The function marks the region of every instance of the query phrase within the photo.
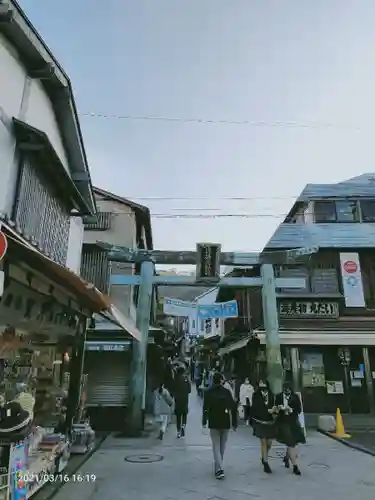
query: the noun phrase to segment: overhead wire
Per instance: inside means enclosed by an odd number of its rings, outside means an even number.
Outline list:
[[[186,197],[170,196],[125,196],[126,199],[135,200],[162,201],[204,201],[202,200],[211,201],[240,201],[273,200],[284,200],[295,199],[300,195],[285,195],[283,196],[245,196],[241,197],[231,196],[221,197],[211,196],[207,197],[195,196]]]
[[[240,120],[220,119],[210,119],[195,117],[162,116],[142,115],[120,114],[111,114],[95,112],[85,112],[78,114],[82,117],[87,117],[111,120],[136,121],[158,121],[190,124],[235,125],[240,125],[256,127],[277,128],[321,129],[344,129],[361,132],[363,129],[355,125],[315,121],[309,122],[283,121],[277,121],[254,120],[244,119]]]
[[[152,213],[149,215],[153,218],[164,219],[204,219],[227,218],[244,218],[248,219],[253,218],[278,218],[287,217],[288,213],[277,214],[257,213],[230,213],[208,214],[191,214],[181,213],[177,214],[165,213]],[[119,211],[111,214],[115,216],[121,215],[122,216],[136,217],[136,213],[131,213]]]

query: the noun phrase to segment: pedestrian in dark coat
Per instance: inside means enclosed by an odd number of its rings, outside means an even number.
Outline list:
[[[272,440],[276,438],[276,425],[275,420],[277,413],[277,408],[275,404],[275,397],[271,391],[267,382],[260,381],[257,388],[254,392],[252,400],[252,423],[254,436],[260,438],[261,458],[265,473],[271,473],[272,471],[268,462],[268,455],[272,445]]]
[[[237,427],[237,407],[230,391],[223,386],[224,382],[224,378],[221,373],[217,372],[213,375],[213,385],[205,391],[204,398],[202,421],[203,428],[208,423],[212,445],[214,459],[215,475],[217,479],[224,479],[223,462],[224,454],[228,437],[229,431],[231,427],[235,430]]]
[[[175,405],[175,409],[177,432],[177,437],[180,438],[185,436],[188,412],[189,408],[189,396],[191,392],[191,384],[183,368],[179,368],[177,372],[176,377],[174,383],[174,388],[173,392]]]
[[[278,407],[277,428],[277,441],[287,446],[287,450],[284,459],[285,468],[289,468],[289,461],[291,461],[293,466],[293,473],[296,475],[301,475],[301,473],[297,463],[296,445],[306,442],[304,431],[299,421],[299,415],[302,410],[301,401],[298,395],[293,392],[291,388],[287,386],[282,393],[276,396],[276,406]]]

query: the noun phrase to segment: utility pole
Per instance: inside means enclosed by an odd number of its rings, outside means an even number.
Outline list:
[[[141,263],[141,275],[115,275],[111,277],[111,284],[120,285],[139,285],[139,293],[136,324],[141,333],[141,341],[133,344],[133,350],[130,417],[126,430],[129,434],[139,435],[143,428],[143,418],[145,406],[146,372],[146,362],[149,326],[153,289],[154,285],[181,286],[202,286],[202,284],[236,287],[262,287],[264,322],[266,334],[268,377],[272,390],[276,393],[281,392],[283,383],[283,373],[280,349],[276,295],[275,288],[304,288],[305,278],[275,278],[272,265],[294,263],[319,251],[319,247],[304,248],[266,253],[221,253],[221,245],[210,243],[197,244],[197,251],[164,251],[131,249],[101,242],[96,243],[108,252],[108,260],[118,262]],[[197,277],[181,276],[154,276],[154,264],[197,264]],[[220,278],[218,269],[219,265],[237,267],[260,266],[260,277],[228,277]]]

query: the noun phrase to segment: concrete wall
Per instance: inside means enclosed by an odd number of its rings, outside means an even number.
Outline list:
[[[0,83],[0,162],[1,168],[0,197],[0,212],[11,216],[15,193],[18,170],[18,162],[15,139],[12,128],[12,118],[17,118],[42,131],[46,134],[67,171],[70,172],[67,152],[64,146],[52,104],[40,81],[29,77],[16,49],[0,33],[0,66],[1,70]],[[81,252],[83,234],[81,220],[73,219],[71,225],[67,262],[67,266],[78,272]]]
[[[137,246],[136,233],[136,224],[135,215],[131,207],[125,205],[113,200],[107,201],[96,195],[97,208],[101,212],[109,212],[113,214],[112,217],[111,229],[103,231],[98,231],[88,230],[84,231],[84,243],[94,243],[97,241],[104,241],[107,243],[134,248]],[[135,307],[132,305],[133,287],[122,285],[111,285],[110,290],[110,294],[115,305],[119,308],[121,312],[135,321],[136,317]],[[134,264],[119,263],[111,262],[111,274],[134,274]]]

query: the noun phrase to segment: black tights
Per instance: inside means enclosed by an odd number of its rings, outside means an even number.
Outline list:
[[[187,420],[187,414],[186,412],[182,412],[176,411],[176,421],[177,431],[181,431],[181,428],[186,426]]]

